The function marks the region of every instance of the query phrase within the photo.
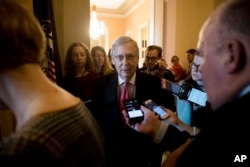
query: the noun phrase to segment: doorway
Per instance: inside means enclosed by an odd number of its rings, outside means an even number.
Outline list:
[[[139,31],[138,29],[139,33],[138,32],[139,36],[139,40],[138,41],[140,53],[139,56],[139,68],[143,67],[144,61],[145,61],[146,51],[148,44],[148,22],[145,23],[139,26]]]

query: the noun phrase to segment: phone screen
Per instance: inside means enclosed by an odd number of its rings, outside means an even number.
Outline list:
[[[144,116],[142,110],[141,112],[140,106],[136,99],[128,99],[124,101],[125,107],[131,122],[132,123],[138,122],[143,120]]]
[[[206,105],[207,97],[206,93],[194,88],[193,87],[189,93],[188,98],[187,100],[200,105],[203,106],[205,106]]]
[[[130,111],[128,111],[128,114],[130,118],[133,118],[143,116],[143,115],[140,109],[136,110]]]
[[[191,87],[185,84],[184,84],[180,86],[174,83],[163,78],[161,78],[161,83],[162,89],[169,91],[176,95],[181,99],[187,100],[193,103],[197,104],[201,106],[205,106],[206,104],[207,98],[207,94],[204,92],[197,89]]]
[[[150,99],[146,100],[144,103],[147,107],[155,112],[163,119],[167,118],[168,114],[169,113],[167,113],[159,106],[153,101]]]
[[[175,94],[178,94],[181,88],[180,86],[170,81],[163,78],[161,78],[161,85],[162,89],[169,91]]]

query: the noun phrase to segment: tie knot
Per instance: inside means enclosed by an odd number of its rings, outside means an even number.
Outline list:
[[[126,88],[128,86],[129,82],[125,81],[123,84],[123,88]]]

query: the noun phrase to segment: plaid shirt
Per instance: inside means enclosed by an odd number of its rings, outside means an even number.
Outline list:
[[[52,165],[57,166],[103,166],[103,143],[101,133],[98,126],[86,107],[81,103],[76,106],[67,110],[49,113],[33,117],[31,120],[26,123],[21,130],[5,139],[0,146],[0,167],[3,164],[14,165],[14,164],[30,166],[43,166],[45,165],[50,166]],[[32,162],[39,162],[35,164]]]

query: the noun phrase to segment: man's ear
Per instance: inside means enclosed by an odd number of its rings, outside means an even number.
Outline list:
[[[231,40],[229,40],[226,47],[228,56],[227,55],[226,62],[226,67],[228,72],[231,73],[236,72],[244,68],[246,64],[246,54],[244,46],[240,41],[233,39]]]

